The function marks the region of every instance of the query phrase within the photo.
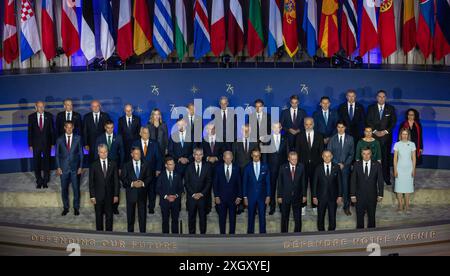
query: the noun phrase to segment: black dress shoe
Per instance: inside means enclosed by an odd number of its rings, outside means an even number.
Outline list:
[[[37,184],[36,187],[36,189],[41,189],[43,187],[39,184]]]
[[[116,209],[114,210],[113,211],[114,216],[115,215],[119,215],[119,211]]]
[[[149,209],[149,214],[154,214],[155,213],[154,209]]]
[[[69,210],[68,209],[64,209],[62,213],[61,214],[62,216],[66,216],[69,212]]]
[[[75,216],[79,216],[80,214],[80,213],[78,209],[74,209],[74,214]]]
[[[43,184],[43,186],[42,186],[44,189],[48,189],[48,185],[47,184]]]
[[[275,211],[276,210],[270,210],[269,215],[274,215]]]
[[[346,216],[351,216],[352,214],[349,208],[345,209],[344,208],[344,212]]]

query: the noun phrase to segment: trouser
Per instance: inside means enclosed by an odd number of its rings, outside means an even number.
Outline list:
[[[318,211],[317,224],[318,231],[325,231],[325,215],[328,210],[328,216],[329,220],[328,231],[334,231],[336,228],[336,215],[337,205],[336,200],[332,201],[319,201],[318,207]]]
[[[148,196],[148,209],[153,211],[156,205],[156,185],[157,177],[154,177],[151,183],[150,182],[150,186],[147,190]]]
[[[69,199],[69,187],[70,183],[72,184],[73,196],[73,205],[74,209],[79,209],[80,207],[80,188],[78,174],[77,176],[77,171],[63,171],[63,173],[60,177],[61,183],[61,194],[62,198],[63,206],[64,209],[68,209],[70,208]]]
[[[306,163],[308,164],[305,164],[306,178],[306,184],[307,190],[309,186],[310,193],[310,197],[311,207],[313,208],[317,208],[317,204],[316,206],[313,202],[312,193],[312,189],[314,174],[316,167],[316,166],[310,163]],[[304,203],[302,207],[305,207],[307,204],[308,203]]]
[[[127,222],[128,226],[127,228],[128,232],[134,232],[135,221],[136,213],[136,208],[137,206],[139,229],[140,233],[145,233],[146,231],[146,220],[147,216],[146,209],[146,198],[142,199],[138,199],[140,200],[132,202],[127,201]]]
[[[178,199],[173,202],[172,203],[167,200],[161,198],[160,203],[162,218],[162,232],[165,233],[169,234],[170,224],[170,219],[171,221],[171,230],[172,234],[178,234],[179,232],[179,225],[178,227],[179,219],[179,215],[181,203],[180,199]]]
[[[231,201],[222,201],[221,204],[217,205],[217,210],[219,217],[219,223],[220,233],[222,234],[226,234],[226,228],[227,214],[229,217],[229,234],[235,234],[236,222],[236,209],[237,207],[234,201],[230,200]]]
[[[40,186],[44,185],[49,182],[50,176],[50,160],[51,148],[49,147],[33,147],[33,162],[34,170],[35,174],[36,184]],[[42,175],[43,172],[43,177]]]
[[[255,230],[255,222],[256,210],[258,210],[259,224],[259,233],[266,233],[266,206],[264,200],[260,200],[250,204],[249,202],[248,211],[248,226],[247,233],[249,234],[253,234]]]
[[[97,201],[95,205],[96,228],[97,231],[103,231],[104,229],[107,231],[113,231],[113,213],[112,209],[113,199],[112,197],[108,198],[104,198],[106,199],[102,201]]]
[[[357,223],[357,229],[361,229],[365,227],[365,214],[367,211],[368,219],[368,228],[375,228],[376,226],[376,210],[377,202],[373,203],[369,202],[361,201],[357,199],[356,207]]]
[[[289,224],[290,212],[292,208],[295,223],[294,232],[301,232],[302,225],[301,210],[301,204],[293,204],[290,202],[283,202],[281,205],[281,232],[286,234],[289,230]]]
[[[351,170],[350,166],[344,166],[344,168],[342,171],[342,186],[344,209],[348,209],[350,206],[350,197],[349,193],[350,185],[350,178]]]
[[[189,234],[195,234],[196,232],[196,218],[198,213],[199,218],[200,234],[206,234],[207,225],[206,210],[206,198],[201,198],[198,200],[193,199],[195,198],[190,197],[189,199],[189,196],[187,200],[188,202],[188,216]]]
[[[276,198],[276,193],[277,183],[279,172],[279,166],[276,166],[276,168],[272,168],[272,169],[270,172],[271,193],[270,210],[271,212],[275,211],[277,202],[275,196]]]

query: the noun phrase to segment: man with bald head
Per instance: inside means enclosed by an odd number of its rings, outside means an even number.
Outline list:
[[[97,100],[93,100],[91,103],[91,112],[87,113],[84,117],[83,124],[83,136],[85,149],[89,151],[89,165],[95,160],[96,155],[95,153],[96,149],[95,149],[97,137],[105,132],[104,126],[106,121],[108,121],[111,119],[107,113],[101,111],[101,103]]]
[[[55,136],[53,119],[53,115],[50,113],[45,111],[45,104],[42,100],[35,103],[35,110],[37,110],[28,116],[28,145],[30,150],[33,154],[33,162],[36,181],[36,189],[44,188],[48,188],[48,184],[50,177],[50,155],[52,146],[55,144]]]
[[[122,136],[124,145],[125,153],[125,161],[129,161],[131,158],[130,152],[131,152],[132,145],[135,140],[139,139],[139,134],[141,126],[141,118],[133,113],[134,111],[132,104],[126,104],[124,107],[124,115],[118,119],[118,133]]]

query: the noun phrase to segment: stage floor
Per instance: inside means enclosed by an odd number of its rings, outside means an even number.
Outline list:
[[[95,229],[94,209],[89,201],[87,172],[85,172],[81,187],[82,194],[81,215],[76,218],[73,214],[73,210],[65,217],[60,216],[62,209],[60,194],[60,180],[53,174],[47,190],[36,190],[33,181],[33,173],[17,173],[0,175],[0,221],[4,222],[67,228],[91,230]],[[441,220],[450,220],[450,170],[417,169],[416,192],[412,199],[412,206],[410,214],[400,213],[396,211],[395,195],[390,187],[386,187],[384,200],[377,210],[377,227],[402,226],[416,223],[431,222]],[[114,231],[126,232],[126,216],[124,191],[122,189],[122,198],[119,210],[120,214],[114,217]],[[340,208],[337,218],[337,230],[355,229],[356,223],[355,213],[348,218]],[[147,224],[147,233],[161,233],[161,219],[159,207],[157,207],[154,215],[148,215]],[[303,219],[303,232],[316,232],[316,217],[309,208]],[[272,216],[267,215],[267,233],[278,233],[280,229],[281,214],[277,212]],[[218,216],[214,210],[208,217],[208,234],[218,234]],[[246,234],[247,218],[247,212],[237,217],[237,234]],[[185,204],[183,204],[180,218],[183,222],[185,233],[187,228],[187,214],[185,210]],[[289,230],[293,230],[293,221]]]

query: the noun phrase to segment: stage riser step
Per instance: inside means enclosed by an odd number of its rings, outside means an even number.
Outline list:
[[[2,210],[0,217],[0,221],[5,222],[29,224],[30,225],[41,225],[74,229],[95,230],[95,225],[94,208],[85,208],[81,209],[81,215],[77,217],[73,215],[73,210],[65,217],[60,216],[61,209],[57,208],[7,208]],[[399,226],[437,220],[450,219],[450,205],[419,206],[413,206],[411,214],[397,213],[395,208],[387,207],[381,207],[377,209],[377,227],[395,226]],[[355,213],[349,217],[345,216],[340,209],[337,214],[337,229],[355,229],[356,225],[356,218]],[[161,221],[160,210],[157,209],[155,215],[147,215],[147,233],[161,233]],[[317,218],[309,208],[306,215],[302,219],[302,230],[305,232],[313,232],[317,231]],[[266,215],[267,233],[280,233],[281,214],[277,211],[273,216]],[[127,221],[125,208],[120,208],[120,214],[114,217],[114,231],[127,232]],[[217,213],[214,211],[208,215],[208,234],[218,234],[219,230],[218,217]],[[247,230],[247,213],[237,216],[236,234],[245,234]],[[183,224],[184,233],[186,233],[188,228],[186,211],[182,211],[180,217]],[[291,216],[290,225],[290,231],[294,230],[294,223]],[[256,218],[256,225],[255,229],[258,233],[258,219]],[[139,229],[136,220],[135,231]]]
[[[44,207],[62,207],[62,201],[60,192],[50,191],[38,190],[35,192],[0,192],[0,208],[20,208],[37,207],[35,208]],[[450,189],[419,189],[411,196],[411,203],[416,205],[429,204],[441,204],[450,202]],[[386,188],[384,198],[381,204],[383,206],[392,206],[397,204],[396,195]],[[81,201],[80,203],[81,207],[92,207],[89,197],[90,196],[88,192],[81,192]],[[121,191],[121,206],[125,206],[125,191]],[[70,192],[70,201],[72,205],[72,192]],[[185,200],[183,195],[183,201]]]

